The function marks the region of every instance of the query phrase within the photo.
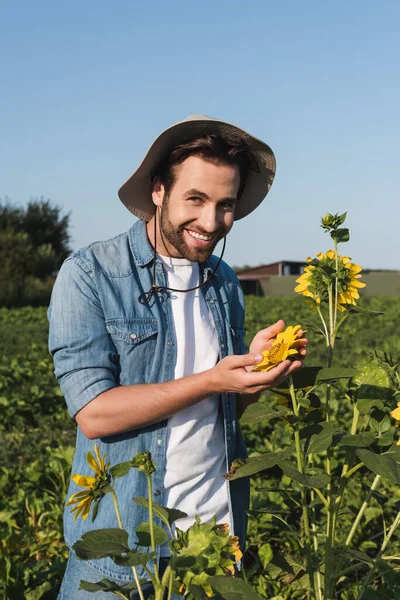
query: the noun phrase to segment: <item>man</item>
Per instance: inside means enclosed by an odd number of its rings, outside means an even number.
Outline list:
[[[237,419],[249,402],[256,401],[261,391],[277,385],[301,366],[301,360],[285,361],[267,373],[250,372],[261,359],[261,353],[284,327],[283,320],[256,334],[248,355],[243,340],[244,304],[239,282],[230,268],[211,254],[217,243],[229,233],[234,221],[246,216],[259,205],[269,191],[275,172],[275,159],[270,147],[236,127],[204,116],[193,116],[167,129],[154,142],[139,168],[119,191],[120,199],[138,219],[128,232],[105,242],[97,242],[75,253],[63,264],[54,289],[50,309],[50,350],[54,356],[55,371],[72,417],[78,424],[76,450],[72,473],[89,474],[86,456],[96,442],[111,465],[131,459],[138,451],[150,451],[157,468],[153,478],[154,500],[189,514],[176,524],[182,529],[187,528],[198,514],[204,522],[216,514],[218,522],[226,522],[244,544],[249,485],[241,480],[229,483],[221,477],[234,458],[246,457]],[[132,579],[131,568],[116,565],[111,559],[79,562],[71,551],[60,597],[65,600],[76,596],[80,578],[98,582],[104,576],[124,583]],[[131,501],[133,496],[146,496],[146,478],[133,468],[125,478],[115,480],[122,521],[134,544],[136,526],[147,519],[146,510]],[[73,518],[67,506],[64,523],[65,540],[69,548],[89,529],[117,526],[110,493],[102,501],[96,521]],[[71,480],[68,497],[81,489]],[[299,353],[304,357],[306,341],[300,342]],[[168,547],[162,547],[161,557],[168,556]]]

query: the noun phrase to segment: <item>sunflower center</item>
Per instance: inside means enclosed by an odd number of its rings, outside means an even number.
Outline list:
[[[287,355],[288,348],[288,344],[283,341],[281,341],[275,344],[274,344],[269,352],[269,357],[271,362],[282,362]]]

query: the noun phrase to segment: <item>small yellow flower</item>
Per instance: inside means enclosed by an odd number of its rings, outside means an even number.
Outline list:
[[[106,454],[101,457],[99,451],[99,446],[95,443],[94,448],[96,459],[89,450],[86,457],[89,465],[95,473],[95,476],[87,476],[75,474],[71,477],[77,485],[88,489],[76,493],[71,496],[66,506],[75,505],[71,510],[71,513],[75,512],[74,521],[81,515],[83,519],[87,519],[93,502],[99,501],[104,494],[103,488],[109,483],[109,478],[107,473],[110,463],[105,463]]]
[[[296,345],[299,339],[298,333],[301,328],[301,324],[294,326],[288,326],[284,332],[279,333],[274,341],[270,350],[263,351],[262,354],[264,358],[261,362],[254,367],[253,371],[261,371],[265,372],[270,370],[289,357],[298,354],[298,349]]]
[[[397,408],[390,412],[390,414],[395,420],[395,426],[398,427],[400,423],[400,402],[397,403]],[[398,445],[400,445],[400,441],[399,439]]]

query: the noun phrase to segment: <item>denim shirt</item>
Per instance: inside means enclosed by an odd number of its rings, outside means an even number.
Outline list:
[[[72,418],[87,404],[102,393],[117,386],[166,382],[173,379],[176,356],[176,340],[170,299],[167,291],[156,293],[148,304],[140,304],[137,297],[150,289],[152,284],[153,250],[147,238],[146,223],[138,219],[129,231],[107,241],[94,243],[72,254],[64,263],[56,280],[48,313],[50,325],[49,348],[54,358],[55,372]],[[129,460],[140,451],[150,451],[156,466],[153,476],[153,493],[155,502],[162,503],[163,483],[165,471],[167,420],[149,426],[94,440],[88,439],[78,426],[72,474],[94,475],[86,460],[87,451],[92,451],[95,443],[100,444],[100,454],[106,453],[110,465]],[[220,359],[227,355],[245,353],[243,321],[244,317],[243,295],[235,273],[222,261],[216,273],[201,289],[217,333]],[[133,502],[132,497],[147,497],[146,476],[134,468],[125,477],[115,479],[115,489],[118,499],[123,527],[128,531],[131,548],[135,543],[137,525],[149,519],[146,509]],[[84,521],[80,516],[75,522],[68,506],[64,512],[64,538],[70,548],[86,532],[93,529],[118,527],[111,494],[107,494],[101,501],[96,519],[92,524],[91,515]],[[246,453],[236,416],[236,395],[223,393],[220,398],[223,416],[226,457],[229,466],[234,458],[244,458]],[[234,525],[234,532],[244,544],[249,493],[248,479],[240,479],[230,483],[229,505]],[[118,566],[109,558],[88,562],[105,576],[122,581],[132,581],[131,567]],[[214,256],[200,266],[201,281],[205,280],[218,260]],[[161,260],[156,259],[156,277],[158,285],[168,285]],[[83,488],[77,486],[71,479],[67,498]],[[138,567],[138,576],[146,578],[142,567]]]

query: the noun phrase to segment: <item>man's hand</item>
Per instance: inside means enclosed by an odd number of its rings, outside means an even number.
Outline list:
[[[224,357],[210,372],[211,388],[220,393],[231,392],[241,394],[255,394],[267,389],[276,387],[286,379],[291,374],[301,368],[302,364],[301,360],[286,360],[281,363],[267,372],[252,372],[253,367],[262,360],[262,354],[249,354],[247,355],[235,355]]]
[[[276,337],[285,327],[285,322],[282,320],[278,320],[275,324],[265,329],[259,331],[254,337],[249,347],[249,353],[260,353],[271,348],[272,344]],[[299,339],[296,345],[299,349],[299,354],[302,359],[304,359],[306,355],[306,348],[308,341],[307,339],[302,337],[304,334],[304,330],[299,330],[298,335]]]

